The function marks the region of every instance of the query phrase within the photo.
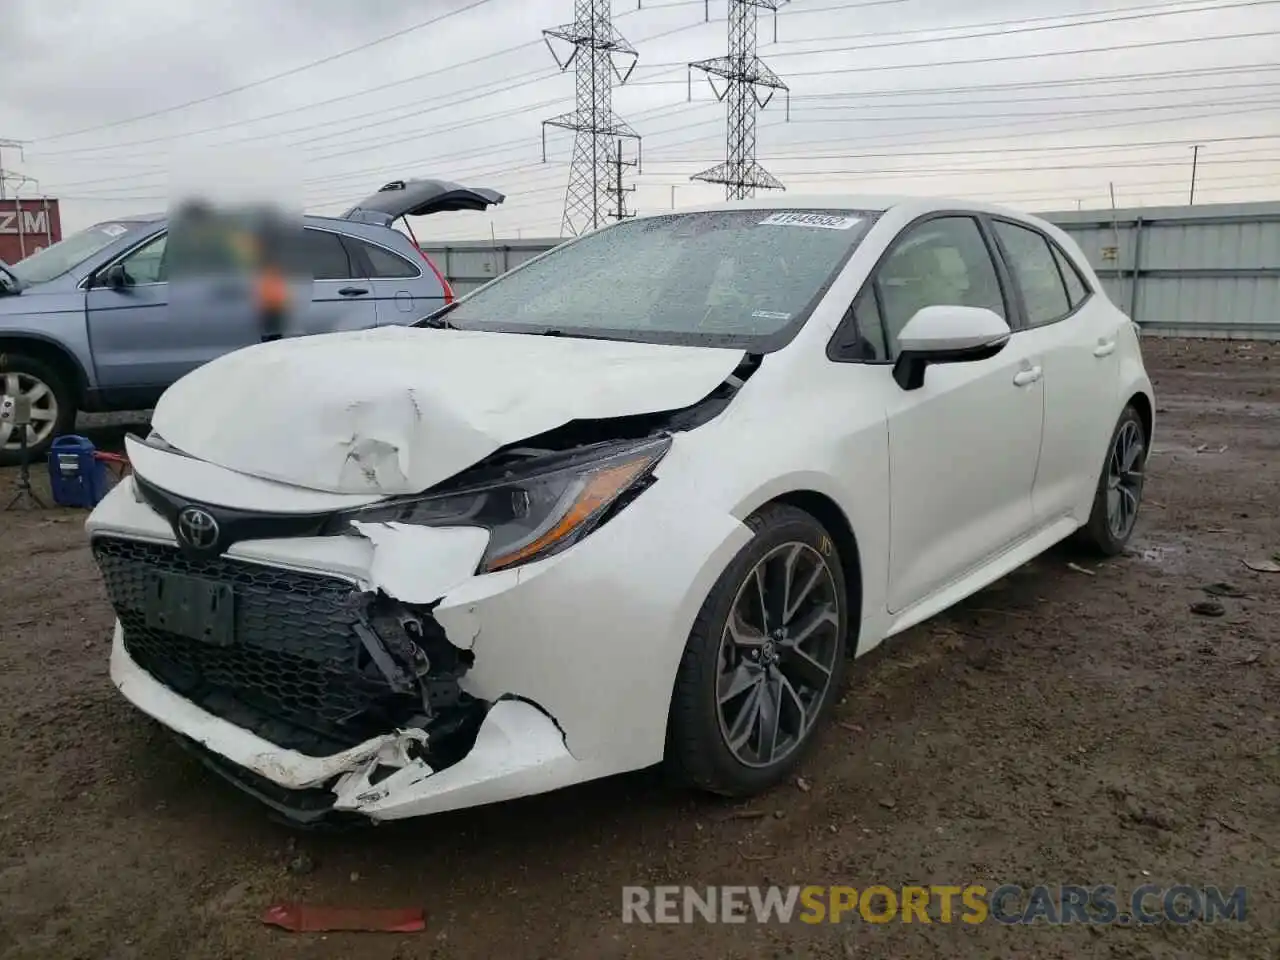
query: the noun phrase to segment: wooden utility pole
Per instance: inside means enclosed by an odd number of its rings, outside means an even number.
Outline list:
[[[1189,205],[1194,205],[1197,173],[1198,165],[1198,156],[1201,149],[1201,145],[1193,145],[1193,157],[1191,175],[1189,201]]]

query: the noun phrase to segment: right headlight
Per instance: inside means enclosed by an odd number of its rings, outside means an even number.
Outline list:
[[[617,444],[577,457],[563,458],[548,466],[487,483],[441,493],[384,502],[340,514],[328,530],[338,534],[357,522],[395,522],[440,527],[474,526],[489,530],[490,541],[480,566],[481,573],[505,569],[556,554],[587,536],[618,502],[644,485],[672,443],[669,436],[635,443]]]

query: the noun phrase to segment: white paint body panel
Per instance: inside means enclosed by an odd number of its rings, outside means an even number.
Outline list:
[[[789,197],[732,204],[742,208],[886,209],[794,340],[766,358],[722,414],[695,430],[676,435],[651,487],[585,540],[553,557],[505,571],[472,576],[485,537],[466,532],[378,524],[359,534],[237,543],[227,556],[257,563],[321,572],[435,607],[434,614],[454,644],[476,655],[463,689],[494,704],[472,754],[439,774],[410,763],[375,788],[361,786],[371,758],[401,749],[395,732],[334,758],[309,758],[272,746],[177,697],[136,666],[117,641],[111,672],[121,691],[144,711],[221,755],[286,787],[315,783],[340,768],[339,805],[381,820],[485,803],[647,766],[662,760],[672,686],[691,626],[717,578],[751,536],[742,521],[766,502],[801,491],[826,497],[842,511],[856,537],[861,565],[861,610],[851,611],[859,655],[996,579],[1072,532],[1086,518],[1112,429],[1128,397],[1152,394],[1132,328],[1105,298],[1053,327],[1013,333],[1006,348],[989,360],[928,368],[923,389],[903,392],[887,365],[830,362],[828,340],[879,258],[905,225],[930,211],[968,209],[1018,216],[1000,208],[941,202]],[[741,353],[505,335],[393,330],[282,341],[217,360],[170,390],[157,410],[156,430],[175,446],[216,466],[149,450],[134,460],[137,472],[164,490],[248,509],[287,510],[288,490],[305,485],[296,502],[364,503],[377,494],[423,489],[481,459],[494,449],[578,417],[607,417],[680,408],[703,398],[733,370]],[[174,543],[169,526],[124,483],[103,500],[88,522],[89,533]],[[353,449],[367,455],[379,444],[396,452],[364,459],[373,472],[350,469]],[[1025,218],[1057,240],[1087,270],[1072,240],[1031,218]],[[1092,348],[1113,329],[1117,349],[1095,359]],[[1030,380],[1017,375],[1036,365],[1044,375]]]

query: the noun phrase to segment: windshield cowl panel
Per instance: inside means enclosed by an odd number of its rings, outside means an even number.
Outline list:
[[[448,323],[460,329],[744,349],[758,354],[779,349],[796,335],[879,215],[879,211],[755,209],[671,214],[620,223],[569,242],[458,302],[448,313]]]

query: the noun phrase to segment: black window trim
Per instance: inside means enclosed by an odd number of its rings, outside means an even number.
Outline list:
[[[1052,237],[1048,237],[1051,248],[1055,254],[1055,259],[1061,272],[1064,261],[1076,277],[1085,294],[1080,301],[1081,306],[1094,295],[1096,291],[1072,256],[1058,243]],[[1064,275],[1064,284],[1066,279]]]
[[[337,231],[309,225],[304,225],[303,230],[330,235],[337,239],[341,248],[347,256],[350,276],[343,278],[312,278],[313,283],[349,283],[354,280],[366,279],[360,275],[366,265],[361,258],[357,256],[358,252],[345,242],[345,235]]]
[[[77,289],[84,291],[95,289],[102,289],[95,283],[110,267],[123,262],[131,256],[148,245],[162,237],[166,237],[169,232],[167,222],[164,227],[146,235],[99,266],[89,271],[86,275],[77,285]],[[137,286],[153,286],[168,283],[168,280],[142,284]]]
[[[1011,278],[1021,306],[1021,329],[1031,330],[1045,328],[1071,319],[1092,299],[1096,292],[1074,260],[1048,233],[1031,223],[1007,216],[987,215],[991,225],[991,233]],[[1039,236],[1047,245],[1070,309],[1064,314],[1054,319],[1035,324],[1031,323],[1025,305],[1025,297],[1012,265],[1012,258],[1002,242],[995,227],[996,223],[1002,223],[1031,232]],[[1070,292],[1057,257],[1052,254],[1056,249],[1076,273],[1085,291],[1085,295],[1077,304],[1072,304]]]
[[[899,239],[919,226],[935,220],[961,218],[974,221],[995,271],[1008,323],[1012,332],[1016,333],[1025,326],[1020,296],[999,250],[995,246],[994,233],[982,212],[973,210],[947,209],[925,213],[911,220],[897,232],[868,272],[867,277],[851,299],[850,303],[828,342],[826,350],[827,359],[837,363],[851,363],[876,366],[892,366],[896,361],[896,356],[878,360],[848,355],[848,350],[840,347],[852,326],[856,327],[854,307],[869,288],[875,300],[887,353],[892,349],[885,324],[878,280],[881,268],[896,249]]]

